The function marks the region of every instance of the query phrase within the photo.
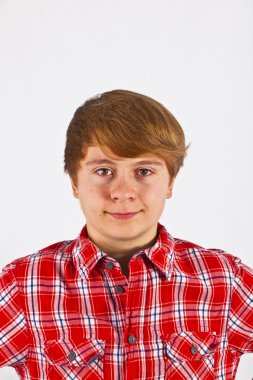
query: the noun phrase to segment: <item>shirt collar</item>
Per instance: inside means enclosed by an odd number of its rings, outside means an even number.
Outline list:
[[[91,272],[99,261],[104,257],[109,257],[106,253],[100,250],[89,238],[87,232],[87,225],[85,224],[78,236],[67,248],[72,254],[74,264],[81,276],[88,280]],[[137,257],[145,254],[151,261],[155,265],[159,268],[169,280],[173,266],[174,252],[175,240],[162,224],[158,223],[157,227],[158,229],[158,234],[156,242],[152,246],[135,253],[132,257]]]

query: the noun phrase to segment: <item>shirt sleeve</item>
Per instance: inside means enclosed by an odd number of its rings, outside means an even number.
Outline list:
[[[233,258],[235,274],[233,280],[233,284],[231,296],[231,301],[228,322],[228,344],[230,349],[238,351],[240,354],[253,352],[253,270],[249,267],[241,262],[241,258],[231,256]]]
[[[0,367],[7,366],[16,366],[25,361],[28,351],[28,337],[25,317],[22,309],[21,298],[16,278],[14,272],[15,264],[13,265],[15,261],[5,266],[0,274]]]

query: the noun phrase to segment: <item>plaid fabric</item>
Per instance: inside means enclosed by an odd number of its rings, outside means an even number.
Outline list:
[[[153,246],[134,254],[129,264],[129,280],[123,275],[119,263],[102,251],[88,239],[86,224],[76,239],[55,243],[32,254],[16,259],[3,268],[0,278],[0,366],[13,366],[22,380],[82,380],[104,379],[109,380],[157,380],[167,379],[208,380],[212,379],[229,380],[234,379],[240,358],[243,353],[253,352],[253,271],[237,257],[219,249],[207,249],[188,241],[172,237],[162,225],[158,223],[159,234],[156,242]]]

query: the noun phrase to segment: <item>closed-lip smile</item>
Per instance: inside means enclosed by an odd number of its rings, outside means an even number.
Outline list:
[[[121,213],[108,213],[112,216],[116,218],[120,218],[118,219],[122,218],[123,219],[130,218],[139,213],[139,211],[137,212]]]
[[[123,215],[134,214],[138,212],[127,212],[125,213],[109,213],[112,214]]]

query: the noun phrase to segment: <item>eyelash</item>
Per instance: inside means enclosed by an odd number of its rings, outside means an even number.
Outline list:
[[[101,170],[107,170],[107,171],[112,169],[105,168],[101,168],[96,170],[95,169],[95,173],[96,173]],[[153,173],[153,171],[147,168],[141,168],[136,170],[147,170],[152,173]],[[144,177],[149,177],[151,174],[147,175],[142,176]],[[103,176],[108,176],[106,175],[100,175]]]

